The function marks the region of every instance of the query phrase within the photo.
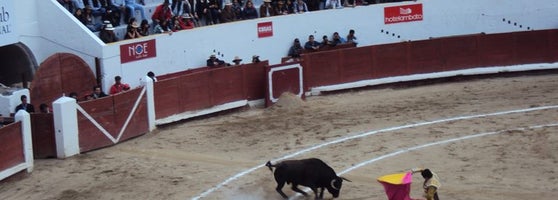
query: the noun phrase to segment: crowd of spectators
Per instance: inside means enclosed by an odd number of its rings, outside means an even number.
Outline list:
[[[325,47],[334,47],[341,44],[345,44],[349,43],[357,45],[357,38],[353,29],[350,29],[346,39],[340,36],[338,32],[333,32],[331,41],[327,35],[323,35],[321,42],[316,41],[314,35],[308,35],[308,41],[302,47],[300,40],[297,38],[294,39],[293,45],[289,48],[287,56],[289,59],[289,61],[297,61],[301,59],[301,54],[305,52],[317,51]]]

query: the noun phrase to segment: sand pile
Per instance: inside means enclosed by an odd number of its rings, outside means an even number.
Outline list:
[[[303,107],[305,102],[302,99],[296,95],[292,93],[288,92],[283,92],[276,103],[270,107],[271,110],[276,111],[288,112],[289,111],[295,111],[299,110]]]

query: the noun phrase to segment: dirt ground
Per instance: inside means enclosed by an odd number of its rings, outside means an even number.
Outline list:
[[[285,94],[276,105],[270,108],[251,108],[160,127],[156,131],[115,146],[64,159],[35,160],[34,172],[0,182],[0,199],[88,200],[93,199],[243,199],[254,200],[281,199],[275,188],[272,172],[262,166],[269,160],[276,161],[282,158],[296,159],[314,157],[320,158],[353,182],[344,182],[339,200],[387,199],[380,184],[375,180],[380,176],[416,167],[427,167],[438,173],[442,183],[439,193],[443,200],[494,199],[555,199],[558,194],[558,107],[552,107],[558,104],[558,74],[549,74],[463,80],[454,82],[412,86],[354,90],[309,97],[304,101]],[[421,176],[415,174],[411,197],[421,198]],[[282,189],[290,196],[294,196],[289,185]],[[290,199],[307,199],[299,196]],[[325,197],[332,199],[327,191]]]

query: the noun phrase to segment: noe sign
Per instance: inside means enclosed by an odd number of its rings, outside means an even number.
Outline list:
[[[273,27],[272,22],[261,22],[263,23],[258,23],[257,28],[258,34],[258,38],[269,37],[273,36]]]
[[[156,43],[154,39],[152,40],[144,41],[140,42],[122,45],[120,47],[121,63],[133,62],[134,61],[150,58],[156,57]]]

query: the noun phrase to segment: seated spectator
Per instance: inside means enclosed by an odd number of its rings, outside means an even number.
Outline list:
[[[318,50],[320,48],[321,44],[318,42],[314,40],[314,36],[312,35],[311,34],[308,38],[308,40],[305,44],[304,48],[308,50]]]
[[[114,32],[114,28],[111,23],[106,23],[104,28],[99,34],[100,39],[104,42],[107,43],[117,42],[119,40]]]
[[[156,78],[154,73],[151,71],[150,70],[147,74],[148,77],[152,79],[153,82],[157,82],[157,78]]]
[[[99,31],[102,25],[100,23],[96,23],[93,15],[92,12],[91,6],[87,5],[89,6],[86,6],[83,14],[83,19],[86,27],[92,31],[93,32]]]
[[[181,17],[180,18],[182,22],[185,26],[185,29],[192,29],[196,27],[195,22],[193,20],[191,16],[186,13]]]
[[[76,9],[74,13],[74,18],[75,16],[77,20],[78,19],[83,25],[86,25],[86,18],[83,12],[83,9],[78,9],[80,8]]]
[[[109,96],[105,94],[102,90],[100,86],[94,86],[93,88],[93,92],[90,96],[89,94],[90,99],[97,99],[102,98],[107,96]]]
[[[258,12],[254,6],[252,1],[250,0],[248,0],[245,7],[243,11],[243,19],[254,19],[258,18]]]
[[[141,36],[147,36],[151,34],[151,29],[149,23],[145,18],[144,21],[143,19],[140,25],[139,30],[138,30]]]
[[[296,38],[293,43],[293,44],[290,48],[288,54],[288,56],[294,60],[298,60],[300,58],[303,51],[303,47],[302,47],[298,38]]]
[[[18,113],[16,112],[23,109],[29,113],[33,113],[35,112],[34,107],[33,105],[28,103],[28,100],[26,95],[21,95],[20,98],[21,102],[22,103],[17,106],[16,107],[14,113]]]
[[[346,43],[345,39],[341,37],[340,36],[338,33],[339,32],[334,32],[332,39],[332,43],[336,45],[341,44],[342,44]]]
[[[358,44],[357,39],[356,35],[355,37],[355,32],[352,28],[349,32],[349,34],[347,36],[347,42],[350,43],[354,43],[355,45]]]
[[[154,29],[154,33],[156,34],[165,33],[172,33],[171,29],[168,24],[168,21],[160,21],[160,23],[156,25],[155,25]]]
[[[142,37],[138,30],[139,27],[136,22],[132,22],[134,23],[128,25],[127,27],[127,31],[125,37],[125,39],[133,39]]]
[[[115,76],[115,83],[111,86],[110,90],[110,94],[112,95],[117,94],[124,91],[128,91],[130,88],[130,86],[121,82],[121,77],[119,76]]]
[[[60,5],[61,5],[67,10],[71,13],[74,13],[76,8],[78,7],[75,7],[72,1],[73,0],[57,0]]]
[[[158,24],[162,21],[170,21],[173,15],[172,12],[171,8],[169,4],[168,0],[164,0],[163,4],[160,5],[156,7],[151,19],[154,25]]]
[[[100,0],[83,0],[83,1],[86,5],[91,7],[93,16],[97,16],[95,17],[102,16],[106,11],[107,10],[103,7],[102,6],[101,2],[98,1]]]
[[[132,9],[131,11],[129,7],[126,7],[125,0],[108,0],[106,1],[110,1],[113,6],[117,7],[121,14],[121,17],[123,13],[124,15],[124,22],[128,22],[128,20],[134,15]]]
[[[100,2],[102,7],[105,8],[106,11],[104,15],[103,16],[102,20],[105,21],[107,20],[111,22],[112,25],[116,27],[119,26],[120,26],[120,22],[122,14],[122,10],[115,4],[113,4],[113,1],[115,0],[101,0]]]
[[[237,20],[237,17],[235,12],[232,7],[233,4],[231,3],[226,3],[224,8],[220,15],[221,17],[220,21],[221,23],[225,23],[232,22]]]
[[[172,23],[173,21],[171,31],[175,32],[178,31],[187,29],[187,27],[185,23],[177,16],[173,16],[172,19]]]
[[[339,9],[344,7],[341,4],[341,0],[326,0],[325,7],[327,9]]]
[[[194,17],[196,20],[200,20],[200,22],[199,22],[201,26],[207,25],[211,22],[208,10],[209,8],[209,2],[206,0],[195,0],[195,13]]]
[[[331,47],[336,46],[336,44],[329,40],[327,36],[328,35],[324,35],[322,38],[321,47],[325,47],[327,46]]]
[[[288,12],[288,14],[294,14],[295,12],[294,3],[292,2],[297,0],[286,0],[285,7],[287,8]]]
[[[263,0],[264,3],[261,5],[259,9],[260,17],[269,17],[277,15],[275,12],[275,10],[271,5],[271,0]]]
[[[285,15],[289,14],[288,8],[285,6],[283,0],[279,0],[281,1],[278,1],[276,6],[275,7],[275,11],[274,11],[276,15]]]
[[[319,10],[319,5],[321,1],[322,0],[303,0],[307,5],[308,11],[314,11]]]
[[[253,55],[252,59],[252,63],[257,63],[261,62],[258,55]]]
[[[209,19],[208,24],[212,25],[213,24],[219,24],[220,22],[221,4],[220,5],[221,1],[219,0],[207,0],[209,1],[208,8],[208,15]]]
[[[241,65],[241,63],[242,59],[237,56],[236,55],[232,61],[234,64],[235,65]]]
[[[44,114],[50,113],[52,112],[48,105],[46,103],[42,103],[41,105],[40,103],[40,113],[46,113]]]
[[[231,5],[233,12],[234,10],[235,16],[236,16],[238,20],[242,20],[243,18],[243,7],[241,3],[241,2],[238,1],[240,0],[232,0],[232,7]]]
[[[225,64],[225,62],[221,60],[218,59],[215,54],[211,54],[210,58],[208,59],[207,60],[207,66],[214,67],[224,66]]]
[[[308,12],[308,8],[306,3],[302,0],[296,0],[294,3],[293,7],[294,11],[294,13],[301,14],[307,12]]]
[[[173,16],[180,16],[184,12],[183,8],[185,3],[188,3],[188,1],[184,0],[172,0],[171,7],[170,5],[171,11]]]
[[[131,17],[135,17],[134,15],[135,11],[140,11],[140,12],[142,19],[147,19],[145,15],[144,6],[141,5],[136,2],[136,0],[124,0],[124,4],[129,11],[130,11],[128,19]]]

